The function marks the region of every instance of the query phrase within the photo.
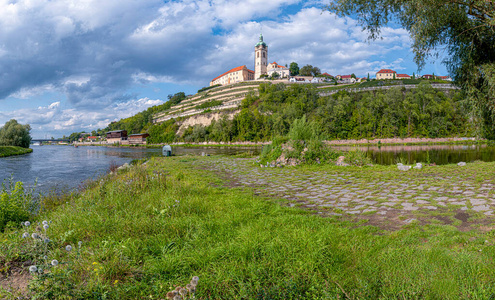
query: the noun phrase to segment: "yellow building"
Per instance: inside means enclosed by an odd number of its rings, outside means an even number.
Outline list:
[[[377,80],[384,79],[395,79],[394,73],[396,76],[396,72],[390,69],[381,69],[380,71],[376,73],[376,78]]]
[[[210,82],[210,86],[216,85],[218,84],[223,85],[232,84],[238,82],[250,80],[254,80],[254,71],[250,70],[244,65],[230,70],[215,78]]]

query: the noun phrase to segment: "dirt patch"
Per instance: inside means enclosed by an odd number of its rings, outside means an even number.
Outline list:
[[[463,222],[467,222],[470,216],[468,213],[464,212],[463,213],[462,211],[455,214],[454,218],[455,218],[462,221]]]
[[[0,290],[6,290],[10,295],[19,297],[22,296],[26,296],[28,292],[28,285],[31,279],[31,276],[25,268],[14,267],[8,271],[7,274],[0,274]]]

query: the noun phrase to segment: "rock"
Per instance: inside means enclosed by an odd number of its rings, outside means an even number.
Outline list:
[[[348,166],[350,165],[344,162],[345,158],[345,156],[339,156],[336,162],[337,167],[338,166]]]
[[[423,165],[421,163],[417,163],[415,167],[414,165],[414,169],[422,169]]]
[[[466,166],[466,162],[460,162],[456,165],[461,166]]]
[[[411,169],[411,166],[407,166],[401,165],[402,166],[398,166],[398,169],[402,171],[407,171]]]

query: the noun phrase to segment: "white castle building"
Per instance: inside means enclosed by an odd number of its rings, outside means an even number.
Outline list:
[[[268,64],[268,46],[263,40],[262,34],[260,34],[259,41],[255,46],[255,52],[254,71],[248,69],[245,65],[238,67],[232,69],[215,78],[210,82],[210,86],[219,84],[224,85],[244,81],[260,79],[261,75],[272,76],[275,72],[279,74],[279,78],[289,77],[290,73],[288,67],[281,66],[276,63]]]

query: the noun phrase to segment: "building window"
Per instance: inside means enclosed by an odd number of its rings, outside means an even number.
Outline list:
[[[257,56],[259,59],[259,53],[258,51]]]
[[[265,58],[265,52],[263,52],[263,58]]]

